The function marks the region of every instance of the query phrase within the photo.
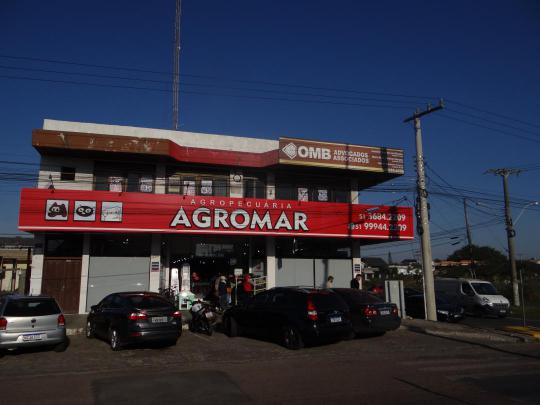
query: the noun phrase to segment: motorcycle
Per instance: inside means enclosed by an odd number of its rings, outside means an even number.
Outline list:
[[[210,336],[212,335],[214,327],[216,320],[216,314],[211,304],[200,300],[194,302],[190,309],[191,317],[192,317],[188,324],[189,330],[195,333],[205,333]]]

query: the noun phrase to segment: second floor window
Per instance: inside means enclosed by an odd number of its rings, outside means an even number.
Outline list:
[[[133,192],[154,193],[155,189],[154,168],[149,166],[135,166],[127,164],[105,163],[97,162],[95,166],[94,177],[94,189],[100,191],[123,192]]]
[[[175,173],[167,177],[167,194],[177,194],[191,196],[229,196],[229,177],[225,175],[216,175]]]

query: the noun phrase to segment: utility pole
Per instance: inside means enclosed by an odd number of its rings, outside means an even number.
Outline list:
[[[466,198],[463,199],[463,200],[466,231],[468,243],[469,256],[470,262],[469,269],[471,276],[471,277],[475,278],[476,276],[474,269],[474,264],[473,251],[472,240],[469,223],[468,218],[467,207]]]
[[[424,282],[424,295],[426,320],[437,321],[436,305],[435,296],[433,270],[428,211],[427,194],[425,176],[423,152],[420,117],[442,109],[444,107],[441,99],[439,105],[433,108],[429,104],[426,110],[422,111],[417,110],[414,115],[404,120],[404,123],[414,121],[416,144],[417,187],[418,200],[417,213],[419,212],[419,218],[417,224],[417,231],[421,238],[422,255]]]
[[[506,229],[508,244],[508,252],[510,264],[513,296],[513,302],[515,306],[519,306],[520,304],[519,290],[517,272],[515,257],[515,252],[514,241],[516,233],[514,229],[510,209],[510,205],[508,187],[508,175],[518,175],[522,170],[507,168],[500,168],[498,169],[490,169],[486,172],[492,174],[501,176],[503,181],[503,185],[505,209],[505,215]]]
[[[180,51],[181,47],[180,42],[180,35],[181,13],[181,0],[176,0],[175,24],[174,39],[173,62],[173,129],[178,131],[179,127],[179,80],[180,58]]]

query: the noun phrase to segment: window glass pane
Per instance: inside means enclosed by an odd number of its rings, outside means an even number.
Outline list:
[[[129,173],[127,179],[127,191],[130,192],[138,192],[139,190],[139,175],[135,173]]]
[[[169,307],[172,306],[170,302],[164,298],[143,294],[136,295],[131,295],[127,297],[128,300],[132,306],[138,309],[149,309]]]
[[[108,176],[102,173],[99,173],[95,175],[94,184],[94,189],[100,191],[108,191],[109,189],[108,180]]]
[[[4,311],[4,316],[23,316],[21,317],[44,316],[56,314],[61,312],[55,301],[51,299],[23,299],[19,300],[10,300],[7,305]]]
[[[145,257],[150,255],[150,235],[139,235],[105,234],[103,235],[93,235],[91,241],[91,247],[90,251],[92,256],[112,257]]]
[[[276,239],[276,256],[284,258],[292,257],[303,258],[313,258],[313,257],[330,259],[335,258],[351,258],[351,242],[346,239],[327,239],[321,244],[321,239],[305,237],[295,238],[280,237]]]
[[[123,190],[123,186],[124,178],[120,176],[109,176],[108,179],[108,191],[115,192],[122,192]]]
[[[82,236],[77,234],[71,235],[51,235],[46,238],[45,249],[45,256],[50,257],[77,257],[82,255]]]
[[[245,179],[244,182],[244,187],[243,193],[245,198],[255,198],[256,194],[254,179]]]
[[[337,189],[335,190],[334,191],[334,202],[345,203],[349,202],[349,198],[350,194],[348,190],[342,189]]]
[[[188,178],[184,178],[183,183],[183,195],[191,196],[195,196],[196,194],[196,183],[194,178],[186,177]]]
[[[209,179],[202,179],[200,183],[200,187],[199,194],[202,195],[208,196],[213,195],[213,181]]]
[[[181,180],[179,176],[172,176],[168,178],[167,193],[174,194],[180,194],[181,188]]]
[[[266,198],[266,183],[263,182],[259,180],[256,180],[255,191],[256,189],[255,197],[258,198]]]
[[[229,195],[228,190],[228,181],[225,179],[215,179],[214,182],[214,195],[217,196],[227,196]]]
[[[324,202],[328,202],[329,200],[328,189],[320,188],[319,187],[316,191],[316,196],[315,200],[317,201]]]
[[[138,191],[146,193],[153,193],[154,191],[154,181],[152,176],[146,175],[142,175],[140,178],[139,185],[139,189]]]
[[[296,191],[292,184],[288,183],[283,183],[279,184],[280,183],[276,184],[276,198],[282,200],[294,200],[298,199],[297,198],[296,194],[293,198],[293,192]]]
[[[298,188],[297,189],[297,200],[300,201],[309,201],[309,189],[306,187],[300,187]]]
[[[66,167],[62,166],[61,169],[61,174],[60,179],[63,181],[71,181],[75,180],[75,175],[76,171],[75,168],[71,167]]]

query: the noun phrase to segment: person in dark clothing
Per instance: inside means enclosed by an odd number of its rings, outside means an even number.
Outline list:
[[[228,305],[228,301],[227,280],[225,276],[221,276],[219,280],[218,287],[219,304],[221,308],[221,309],[225,310],[226,309]]]
[[[351,281],[350,283],[350,287],[354,289],[360,289],[361,283],[361,274],[357,274]]]

